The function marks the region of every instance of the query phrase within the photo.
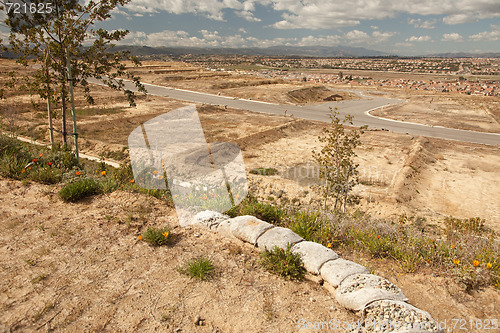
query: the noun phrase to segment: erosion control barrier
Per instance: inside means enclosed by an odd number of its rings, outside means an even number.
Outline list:
[[[289,229],[275,226],[260,220],[253,216],[241,216],[233,218],[214,211],[204,211],[194,215],[193,224],[226,236],[238,239],[257,247],[261,250],[269,250],[275,246],[284,249],[290,244],[293,252],[300,254],[305,268],[309,273],[321,277],[325,286],[342,306],[349,310],[356,311],[362,316],[362,332],[390,332],[395,333],[412,332],[444,332],[430,314],[407,303],[408,299],[399,288],[384,278],[370,273],[365,267],[351,261],[340,258],[337,253],[318,243],[306,241]]]

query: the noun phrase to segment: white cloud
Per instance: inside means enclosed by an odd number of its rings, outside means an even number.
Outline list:
[[[125,39],[118,43],[125,45],[145,45],[155,47],[165,46],[166,47],[266,47],[280,45],[297,45],[297,38],[291,38],[258,39],[250,36],[246,37],[239,34],[227,36],[221,36],[217,31],[199,30],[199,36],[193,36],[184,31],[179,31],[165,30],[160,32],[146,34],[145,32],[134,32],[127,35]]]
[[[349,32],[345,35],[346,39],[353,43],[357,43],[369,41],[370,37],[367,33],[358,30],[354,30]]]
[[[248,21],[251,22],[260,22],[261,20],[261,19],[254,16],[252,12],[244,10],[242,11],[236,11],[236,15],[243,18]]]
[[[296,29],[300,28],[314,30],[358,25],[363,20],[378,20],[394,17],[401,13],[413,15],[444,15],[443,22],[447,24],[455,24],[474,21],[482,19],[500,17],[500,2],[496,0],[423,0],[419,1],[411,0],[347,0],[341,1],[319,0],[189,0],[133,0],[124,7],[127,12],[156,13],[163,11],[175,14],[189,13],[203,16],[216,20],[224,20],[224,10],[231,10],[237,15],[248,21],[258,22],[262,19],[256,16],[256,4],[274,9],[281,17],[272,26],[279,29]],[[412,19],[413,25],[420,28],[430,29],[434,27],[436,19]]]
[[[491,25],[491,31],[486,31],[473,35],[470,36],[469,39],[475,41],[495,41],[500,40],[500,25]]]
[[[375,40],[377,42],[382,42],[388,40],[388,39],[396,34],[395,32],[386,32],[374,31],[372,34],[372,36]]]
[[[297,44],[297,46],[315,46],[319,45],[324,46],[331,46],[338,45],[339,43],[342,39],[342,37],[338,35],[331,35],[327,36],[311,36],[303,37]]]
[[[476,20],[474,16],[473,15],[459,14],[453,14],[455,15],[450,15],[443,18],[443,22],[446,24],[451,25],[461,24],[471,22]]]
[[[456,33],[451,33],[447,34],[443,34],[442,42],[443,41],[452,41],[459,42],[463,41],[463,37],[460,34]]]
[[[436,19],[424,20],[423,20],[419,18],[417,19],[410,19],[409,18],[408,23],[412,25],[416,28],[429,29],[433,29],[436,27],[434,26],[437,21]]]
[[[431,41],[431,37],[427,35],[423,36],[411,36],[411,37],[406,39],[407,42],[424,42]]]
[[[383,42],[388,40],[388,39],[396,34],[395,32],[382,32],[377,30],[372,32],[370,35],[365,32],[357,30],[354,30],[347,33],[344,38],[347,43],[354,44],[358,44],[362,43],[369,44],[375,44]]]

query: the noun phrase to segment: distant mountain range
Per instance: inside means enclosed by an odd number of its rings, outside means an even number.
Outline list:
[[[122,51],[127,50],[136,56],[159,56],[163,55],[174,56],[178,56],[186,54],[200,55],[204,54],[221,55],[245,55],[268,56],[287,56],[310,57],[399,57],[395,55],[361,47],[337,46],[332,47],[322,46],[276,46],[264,48],[214,48],[192,47],[160,47],[138,46],[115,46],[114,50]],[[500,58],[500,53],[476,53],[459,52],[455,53],[443,53],[421,56],[422,57],[464,58],[468,57],[491,58]],[[0,57],[9,58],[15,57],[11,52],[0,52]]]
[[[265,48],[208,48],[186,47],[159,47],[137,46],[116,46],[115,50],[129,50],[132,54],[137,56],[160,55],[171,55],[175,56],[185,54],[189,54],[200,55],[204,54],[225,55],[240,55],[275,56],[330,57],[370,57],[389,56],[389,54],[382,52],[361,47],[348,47],[341,46],[335,47],[313,46],[306,47],[292,46],[276,46]]]

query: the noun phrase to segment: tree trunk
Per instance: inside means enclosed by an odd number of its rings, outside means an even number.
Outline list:
[[[67,137],[66,116],[66,75],[65,71],[63,71],[62,76],[62,85],[61,89],[62,105],[62,128],[63,146],[67,148]]]
[[[50,142],[52,147],[54,143],[53,125],[52,120],[52,112],[50,100],[51,95],[50,90],[50,76],[48,66],[49,53],[47,50],[46,52],[45,67],[46,71],[47,83],[47,102],[48,118],[49,126]]]

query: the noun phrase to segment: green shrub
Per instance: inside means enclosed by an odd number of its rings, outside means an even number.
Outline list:
[[[210,277],[214,270],[214,266],[211,260],[203,257],[199,257],[201,258],[194,259],[186,262],[179,270],[180,273],[188,275],[192,278],[203,280],[205,280]]]
[[[251,215],[257,217],[257,218],[276,225],[281,225],[284,220],[286,216],[286,212],[281,208],[277,206],[271,204],[256,202],[249,202],[249,203],[239,208],[239,215]]]
[[[297,234],[303,238],[308,241],[321,242],[320,239],[321,239],[320,232],[325,221],[321,221],[318,213],[309,212],[305,212],[299,211],[291,217],[291,221],[289,222],[288,227]]]
[[[62,179],[62,173],[59,169],[55,168],[40,166],[38,166],[33,168],[27,172],[27,176],[32,180],[44,184],[49,184],[47,185],[59,183]]]
[[[75,182],[65,185],[58,193],[61,199],[66,202],[74,202],[82,199],[100,193],[100,186],[98,182],[91,178],[84,178]]]
[[[120,165],[120,168],[114,170],[113,174],[113,178],[120,184],[130,184],[130,181],[134,179],[134,177],[132,167],[130,163],[125,164],[125,163]]]
[[[306,271],[304,267],[299,253],[292,253],[290,244],[285,251],[276,246],[270,251],[266,250],[260,253],[261,258],[260,262],[265,269],[278,275],[288,279],[299,280],[303,279],[304,275]]]
[[[259,175],[270,176],[278,174],[278,170],[273,168],[256,168],[249,171],[251,172],[249,173]]]
[[[156,228],[148,228],[146,232],[141,235],[141,239],[149,243],[150,245],[157,246],[167,245],[171,241],[172,237],[170,230],[170,229],[168,226],[161,228],[158,229]]]
[[[99,184],[102,193],[111,193],[114,191],[118,188],[118,184],[116,180],[112,178],[107,178],[105,179],[100,181]]]
[[[29,160],[19,156],[15,155],[4,155],[0,160],[0,174],[6,177],[19,180],[25,177],[25,172],[24,168],[29,162]]]

